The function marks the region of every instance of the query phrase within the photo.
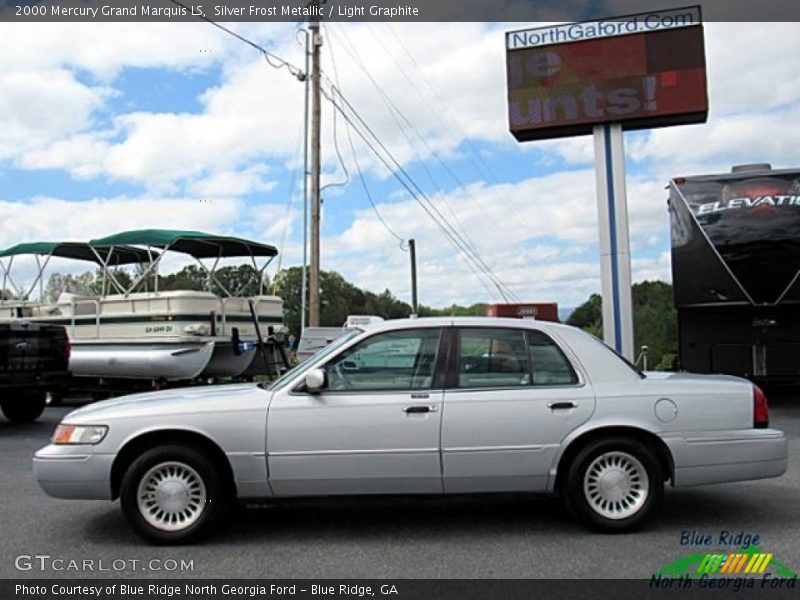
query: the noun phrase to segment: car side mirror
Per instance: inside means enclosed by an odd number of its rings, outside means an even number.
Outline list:
[[[320,368],[314,368],[307,372],[305,376],[305,382],[306,390],[310,393],[318,393],[327,386],[327,379],[326,372]]]

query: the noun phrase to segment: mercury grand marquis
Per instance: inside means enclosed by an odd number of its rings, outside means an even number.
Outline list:
[[[727,376],[640,372],[597,339],[570,326],[532,320],[485,318],[428,318],[388,321],[349,333],[270,384],[231,385],[136,394],[88,405],[66,415],[53,434],[52,443],[34,454],[34,473],[45,493],[60,498],[116,500],[130,524],[144,539],[160,544],[193,542],[210,531],[236,499],[375,494],[448,494],[494,492],[534,492],[561,495],[571,513],[591,530],[624,531],[638,527],[657,510],[666,483],[676,487],[774,477],[786,472],[788,446],[783,432],[768,428],[767,400],[760,389],[744,379]]]

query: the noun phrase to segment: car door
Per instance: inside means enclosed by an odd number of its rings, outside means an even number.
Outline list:
[[[267,449],[270,484],[274,494],[280,496],[297,495],[382,493],[442,493],[439,439],[443,390],[436,378],[441,342],[441,328],[422,327],[377,333],[334,355],[324,365],[327,386],[319,393],[309,393],[297,387],[291,392],[276,394],[270,406],[267,428]]]
[[[442,455],[444,488],[446,492],[517,491],[542,491],[547,489],[548,474],[559,446],[568,433],[588,419],[594,410],[594,392],[553,338],[538,330],[525,328],[461,327],[455,336],[455,350],[448,367],[450,375],[444,399],[442,431]]]

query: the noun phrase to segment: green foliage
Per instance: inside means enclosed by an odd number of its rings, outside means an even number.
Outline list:
[[[331,271],[320,271],[320,326],[342,326],[349,315],[375,315],[388,319],[408,317],[411,313],[411,306],[397,299],[388,289],[378,294],[358,288],[346,280],[338,273]],[[301,267],[292,267],[281,271],[275,276],[276,294],[283,298],[285,322],[291,333],[300,337],[302,271]]]
[[[259,295],[261,291],[258,272],[250,265],[245,265],[220,267],[215,272],[215,280],[209,281],[208,272],[197,265],[189,265],[175,273],[158,276],[158,291],[190,290],[199,291],[208,289],[219,295],[227,295],[220,285],[233,295],[246,297]],[[53,303],[63,291],[85,295],[103,295],[103,273],[100,268],[94,273],[88,271],[79,275],[53,273],[48,280],[45,290],[45,297]],[[114,277],[124,290],[128,290],[135,279],[144,273],[147,265],[137,265],[132,268],[111,270]],[[153,277],[149,276],[136,287],[135,292],[154,291]],[[105,293],[111,295],[121,293],[109,281],[105,288]],[[268,282],[264,281],[265,291]]]
[[[600,294],[592,294],[587,302],[577,307],[567,320],[567,324],[581,328],[597,337],[602,338],[602,300]]]
[[[63,293],[67,292],[82,295],[90,295],[94,294],[93,287],[95,284],[95,276],[90,270],[78,275],[55,273],[51,274],[45,286],[44,293],[45,300],[51,302],[56,302],[59,296]]]
[[[249,264],[220,267],[215,272],[215,280],[209,281],[208,272],[197,265],[189,265],[175,273],[159,277],[159,290],[163,291],[178,290],[204,290],[209,289],[214,293],[223,296],[227,295],[223,289],[235,296],[255,296],[260,294],[260,285],[258,272]],[[265,286],[269,283],[265,281]]]
[[[646,281],[632,285],[634,329],[634,351],[638,355],[643,344],[648,346],[648,368],[652,370],[665,370],[670,368],[677,353],[678,342],[677,337],[677,316],[673,301],[673,290],[670,284],[659,281]],[[602,338],[602,301],[600,295],[592,294],[587,302],[576,308],[568,320],[568,324],[579,327],[596,336]]]
[[[487,303],[477,303],[470,306],[462,306],[453,304],[449,307],[438,309],[431,308],[420,304],[419,311],[420,316],[485,316]]]
[[[674,307],[673,290],[672,285],[659,281],[646,281],[634,285],[632,289],[634,316],[634,348],[637,355],[642,345],[648,345],[648,369],[670,367],[673,359],[664,360],[666,355],[676,355],[678,347],[677,328],[677,313]]]
[[[207,273],[197,265],[188,265],[179,271],[168,275],[159,276],[159,290],[164,291],[187,290],[200,291],[206,289],[208,278]]]

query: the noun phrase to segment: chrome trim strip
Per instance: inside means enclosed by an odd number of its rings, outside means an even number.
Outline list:
[[[91,455],[90,454],[80,455],[45,455],[35,454],[33,459],[44,461],[77,461],[89,459]]]
[[[724,437],[704,438],[686,438],[685,440],[687,444],[698,444],[723,443],[756,442],[768,439],[779,439],[786,436],[780,433],[764,433],[745,436],[738,436],[734,437],[728,436]]]
[[[226,455],[230,457],[264,457],[266,456],[265,452],[260,452],[256,451],[256,452],[241,451],[239,452],[226,452]]]
[[[525,450],[541,451],[548,446],[542,445],[511,445],[509,446],[486,446],[462,447],[444,448],[442,452],[449,453],[478,452],[507,451],[527,451]]]
[[[439,448],[408,448],[406,449],[374,449],[352,450],[323,450],[301,451],[288,451],[268,452],[267,457],[313,456],[359,455],[364,454],[374,455],[387,454],[420,454],[433,453],[438,454]]]

